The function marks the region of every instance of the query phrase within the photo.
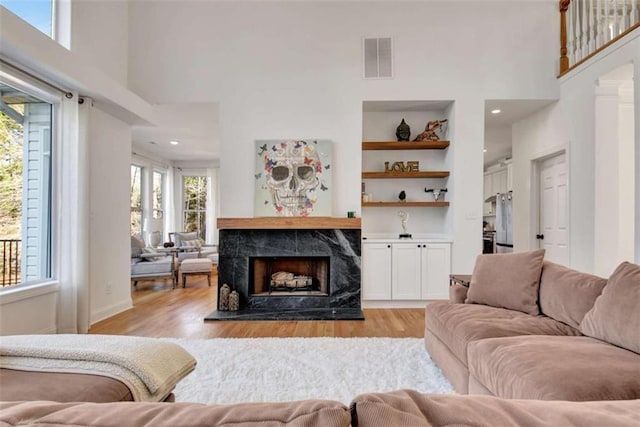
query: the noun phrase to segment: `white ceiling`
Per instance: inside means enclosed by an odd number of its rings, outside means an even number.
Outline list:
[[[415,112],[423,111],[444,110],[451,105],[453,101],[442,100],[438,101],[363,101],[363,112],[394,112],[417,111]]]
[[[132,132],[133,151],[139,150],[172,161],[201,161],[219,159],[220,145],[219,112],[218,105],[213,103],[191,103],[187,104],[160,104],[154,106],[155,126],[134,126]],[[178,141],[179,145],[170,145],[171,140]]]
[[[484,155],[484,165],[486,166],[494,163],[507,157],[511,157],[512,151],[512,143],[511,128],[514,123],[531,115],[537,111],[556,101],[554,100],[485,100],[485,143],[484,148],[487,150]],[[502,111],[498,114],[492,114],[491,111],[497,109]]]

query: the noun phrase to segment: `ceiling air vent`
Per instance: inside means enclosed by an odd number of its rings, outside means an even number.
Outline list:
[[[363,48],[364,54],[364,77],[368,79],[389,78],[393,78],[392,55],[392,40],[389,36],[385,38],[364,38]]]

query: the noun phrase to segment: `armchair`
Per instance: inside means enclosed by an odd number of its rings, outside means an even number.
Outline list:
[[[131,279],[135,288],[139,280],[149,280],[163,278],[171,278],[172,282],[172,287],[175,288],[176,284],[176,272],[174,259],[173,255],[167,256],[167,253],[159,252],[152,248],[146,248],[142,239],[135,236],[131,236]]]
[[[181,263],[184,259],[206,258],[210,259],[214,265],[218,265],[218,245],[212,245],[202,244],[197,232],[169,232],[169,241],[174,243],[176,248],[178,249],[178,263]]]

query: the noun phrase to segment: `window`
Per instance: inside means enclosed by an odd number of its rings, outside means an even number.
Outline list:
[[[51,277],[51,212],[52,104],[4,84],[0,79],[0,144],[0,282],[2,287],[47,279]]]
[[[183,176],[183,198],[184,202],[183,219],[184,230],[187,232],[197,231],[199,236],[202,241],[206,241],[206,225],[207,191],[207,176]]]
[[[131,189],[130,193],[131,199],[131,216],[130,231],[132,235],[142,236],[142,220],[143,216],[142,193],[142,176],[143,168],[135,165],[131,165]]]
[[[49,37],[53,37],[53,18],[54,0],[0,0],[0,5],[4,7]]]
[[[156,219],[163,219],[164,215],[163,208],[163,196],[164,178],[165,174],[158,171],[153,171],[153,178],[152,200],[153,218]]]

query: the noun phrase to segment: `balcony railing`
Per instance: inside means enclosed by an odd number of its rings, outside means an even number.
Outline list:
[[[0,254],[0,269],[1,283],[2,287],[19,284],[21,280],[21,240],[15,239],[5,239],[0,241],[0,250],[2,251]]]
[[[639,0],[559,0],[561,23],[560,75],[564,74],[573,68],[579,65],[597,53],[640,26],[639,19],[640,9],[638,5]]]

